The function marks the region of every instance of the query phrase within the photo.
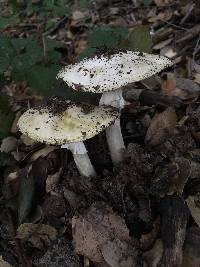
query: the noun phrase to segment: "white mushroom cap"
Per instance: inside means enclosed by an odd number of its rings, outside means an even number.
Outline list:
[[[165,68],[171,66],[172,62],[167,58],[163,56],[156,55],[138,52],[128,51],[123,52],[119,52],[115,54],[111,55],[102,54],[101,56],[96,56],[92,58],[85,59],[76,64],[67,66],[59,72],[57,78],[61,78],[71,87],[76,90],[80,90],[88,92],[101,93],[111,91],[132,83],[145,79],[159,72]]]
[[[99,133],[115,121],[115,119],[119,117],[119,113],[113,108],[109,106],[100,106],[100,107],[87,104],[76,104],[69,101],[65,101],[66,107],[64,111],[62,106],[60,111],[56,111],[47,106],[43,107],[29,109],[21,116],[18,122],[18,127],[22,133],[39,142],[43,142],[49,144],[53,144],[62,145],[66,143],[76,142],[83,141],[87,139],[91,138]]]

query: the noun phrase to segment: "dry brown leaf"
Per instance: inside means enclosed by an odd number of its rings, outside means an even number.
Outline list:
[[[153,46],[154,51],[155,50],[159,50],[165,47],[170,44],[173,40],[173,38],[169,38],[169,39],[162,41]]]
[[[175,90],[176,86],[176,79],[174,75],[175,74],[170,73],[166,73],[165,76],[165,77],[166,78],[162,79],[161,88],[163,93],[168,95],[172,93]]]
[[[16,134],[19,130],[17,124],[19,119],[21,115],[21,111],[18,111],[15,115],[15,119],[14,120],[10,131],[12,134]]]
[[[32,139],[26,135],[22,134],[20,137],[21,141],[27,146],[31,146],[37,143],[38,142]]]
[[[101,248],[106,242],[111,241],[115,238],[117,238],[122,241],[129,242],[130,240],[129,235],[129,231],[123,219],[115,213],[113,211],[110,207],[101,202],[97,202],[92,205],[87,211],[84,215],[75,216],[72,218],[72,222],[73,236],[75,248],[76,253],[83,255],[87,257],[92,261],[96,262],[100,262],[104,261],[101,250]]]
[[[174,74],[172,73],[166,73],[163,79],[162,78],[161,88],[163,93],[167,95],[175,96],[186,102],[193,102],[199,96],[200,92],[200,86],[193,81],[188,79],[182,78],[176,78]]]
[[[196,73],[194,74],[195,80],[194,81],[199,84],[200,84],[200,73]]]
[[[3,260],[2,256],[0,256],[0,267],[12,267],[9,263]]]
[[[58,233],[56,229],[53,227],[49,225],[42,224],[24,223],[25,224],[21,224],[17,230],[17,234],[16,238],[26,241],[27,241],[31,242],[33,246],[37,248],[42,249],[45,247],[43,246],[48,246],[52,240],[56,239]]]
[[[162,240],[158,239],[157,239],[152,249],[148,251],[143,254],[144,258],[148,264],[148,266],[155,267],[157,267],[162,257],[163,251],[163,245]]]
[[[2,152],[9,153],[13,151],[17,148],[17,139],[14,137],[10,136],[8,137],[7,137],[3,139],[0,147],[0,151]]]
[[[47,146],[49,145],[46,146],[43,148],[34,153],[29,160],[29,162],[31,162],[36,161],[39,157],[43,157],[42,158],[47,156],[50,152],[54,151],[57,147],[55,146]]]
[[[158,7],[167,5],[167,3],[168,5],[170,1],[168,0],[154,0],[154,2]]]
[[[62,168],[60,168],[55,174],[49,175],[48,176],[46,180],[46,191],[47,193],[53,190],[58,183],[59,181],[62,170]]]
[[[152,118],[151,123],[148,129],[146,134],[145,141],[147,143],[151,146],[154,146],[160,144],[165,141],[168,136],[172,135],[177,124],[177,116],[174,108],[172,107],[168,107],[166,110],[161,113],[157,114]]]
[[[172,59],[177,56],[178,53],[177,52],[172,46],[168,45],[166,46],[162,48],[161,47],[160,54],[160,55],[165,56],[171,59]],[[174,63],[176,63],[175,61]]]
[[[152,231],[146,234],[143,234],[140,239],[141,249],[144,251],[150,250],[153,246],[160,233],[160,218],[157,218],[155,222],[153,223],[153,227]]]
[[[194,220],[200,228],[200,195],[198,194],[194,196],[189,196],[186,200],[186,202],[190,210],[190,212]]]
[[[167,10],[164,12],[162,12],[158,13],[158,15],[148,18],[148,22],[152,23],[156,22],[160,20],[165,20],[167,21],[171,19],[173,14],[171,11]]]
[[[87,47],[88,43],[87,45],[87,40],[81,39],[82,40],[78,40],[75,44],[75,53],[76,55],[80,55]]]
[[[199,245],[200,239],[200,228],[198,227],[192,227],[187,230],[185,244],[184,242],[183,255],[182,267],[199,267],[200,265],[200,249]]]
[[[106,262],[112,267],[132,267],[137,266],[137,259],[132,246],[131,246],[126,242],[120,240],[116,238],[115,239],[111,241],[107,241],[101,248],[102,254]]]
[[[177,174],[173,177],[172,176],[172,181],[170,184],[167,195],[168,194],[171,195],[175,193],[179,195],[182,195],[185,185],[187,181],[190,176],[191,172],[190,163],[190,161],[182,157],[178,158],[175,158],[173,165],[177,166],[177,170],[178,170]]]

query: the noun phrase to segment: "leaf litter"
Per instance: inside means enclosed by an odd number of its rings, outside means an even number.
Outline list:
[[[72,266],[83,266],[82,257],[75,252],[89,258],[89,266],[101,266],[122,266],[175,266],[194,267],[199,265],[199,198],[200,152],[199,89],[200,79],[199,36],[200,30],[199,23],[200,7],[198,1],[138,1],[103,0],[105,1],[92,1],[85,6],[78,1],[73,7],[73,12],[63,17],[57,14],[51,22],[55,23],[46,34],[51,41],[39,40],[37,47],[27,65],[37,61],[33,68],[33,74],[23,78],[26,82],[21,81],[19,63],[15,67],[15,71],[10,76],[10,64],[6,56],[0,65],[0,71],[4,70],[6,83],[1,83],[0,112],[0,133],[1,137],[0,170],[1,174],[0,205],[2,209],[0,218],[1,256],[0,262],[8,266]],[[16,125],[20,116],[28,107],[40,104],[42,97],[54,83],[53,77],[49,81],[47,73],[53,75],[56,69],[55,62],[60,65],[70,64],[97,51],[101,45],[109,47],[125,47],[131,50],[137,49],[168,56],[177,64],[161,75],[154,76],[151,80],[143,81],[132,86],[124,94],[130,104],[122,112],[121,118],[122,132],[127,147],[124,163],[113,168],[109,155],[104,133],[86,142],[89,154],[98,173],[98,177],[90,178],[81,177],[77,172],[70,153],[64,153],[57,147],[42,146],[24,136],[20,136]],[[2,30],[11,40],[17,50],[17,55],[23,64],[30,45],[26,48],[25,44],[31,37],[40,36],[48,26],[44,15],[39,17],[38,0],[31,8],[29,15],[25,14],[20,18],[14,19]],[[66,94],[68,98],[76,97],[65,86],[56,86],[56,94]],[[80,99],[97,103],[99,99],[79,94]],[[1,10],[3,16],[11,14],[11,7],[5,4]],[[14,50],[4,47],[11,58]],[[52,255],[56,255],[56,262],[52,265]],[[37,80],[37,69],[41,74],[41,79]],[[0,27],[6,23],[0,20]],[[43,58],[44,54],[45,64],[41,66]],[[47,85],[43,87],[42,79]],[[53,43],[55,40],[63,43]],[[45,53],[45,43],[48,49]],[[47,64],[52,64],[50,69]]]

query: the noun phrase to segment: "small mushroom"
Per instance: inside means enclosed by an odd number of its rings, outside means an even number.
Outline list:
[[[86,92],[103,93],[100,101],[100,105],[110,105],[116,107],[120,110],[125,106],[125,102],[122,96],[122,89],[123,87],[133,83],[147,78],[159,72],[165,68],[171,66],[172,62],[167,58],[163,56],[149,54],[145,53],[129,51],[121,51],[113,54],[109,53],[105,54],[97,55],[92,58],[85,59],[76,64],[67,66],[58,73],[58,78],[62,78],[65,82],[75,90],[81,90]],[[106,129],[107,139],[113,163],[118,163],[122,161],[122,151],[125,147],[120,126],[120,119],[118,118],[113,125]]]
[[[85,104],[74,103],[70,101],[59,101],[58,105],[55,104],[56,99],[52,99],[52,103],[49,105],[32,108],[26,111],[20,118],[18,122],[18,127],[22,133],[37,141],[52,145],[61,145],[62,148],[66,148],[71,151],[80,174],[86,176],[95,176],[96,174],[88,156],[87,151],[83,142],[87,139],[91,138],[99,133],[115,121],[115,119],[119,117],[119,112],[112,107],[104,106],[96,106]]]

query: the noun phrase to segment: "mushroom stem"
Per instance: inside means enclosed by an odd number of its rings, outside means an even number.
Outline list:
[[[106,136],[109,149],[111,157],[113,164],[117,164],[123,161],[123,152],[125,149],[125,145],[124,143],[120,125],[120,119],[116,119],[114,124],[106,128]],[[99,104],[102,105],[109,105],[115,107],[120,110],[125,106],[125,102],[123,97],[122,94],[122,89],[112,91],[103,93]]]
[[[81,175],[88,177],[92,176],[96,176],[96,172],[90,160],[85,146],[83,142],[77,142],[75,143],[71,143],[63,145],[62,148],[66,148],[70,150],[72,152],[74,160],[79,171]]]
[[[111,158],[113,163],[116,164],[117,164],[123,161],[123,152],[125,149],[125,147],[121,131],[120,124],[120,119],[116,119],[118,120],[115,120],[114,124],[106,128],[106,136],[109,149]]]

